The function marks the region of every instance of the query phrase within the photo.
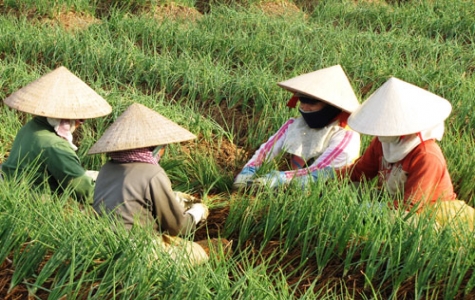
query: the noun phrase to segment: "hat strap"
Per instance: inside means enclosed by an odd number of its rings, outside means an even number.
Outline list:
[[[426,150],[425,143],[422,137],[421,132],[418,132],[417,135],[418,136],[420,140],[422,145],[423,145],[424,149],[425,152]]]
[[[347,121],[350,115],[351,114],[345,111],[342,111],[337,117],[339,121],[339,126],[343,128],[346,128],[347,124]]]
[[[295,92],[292,97],[289,100],[286,105],[287,107],[291,108],[295,108],[297,103],[299,99],[299,98]]]

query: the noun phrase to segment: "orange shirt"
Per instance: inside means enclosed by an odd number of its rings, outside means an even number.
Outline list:
[[[457,199],[453,189],[452,181],[448,172],[445,159],[438,144],[433,140],[428,140],[420,144],[401,160],[395,163],[389,163],[384,160],[381,142],[380,142],[377,137],[372,140],[370,145],[363,154],[353,165],[342,168],[337,171],[339,177],[349,176],[350,180],[355,181],[359,181],[364,178],[369,179],[378,177],[378,182],[380,187],[384,185],[391,191],[399,190],[403,195],[403,204],[395,199],[394,204],[396,208],[402,205],[407,206],[406,209],[411,209],[414,205],[419,204],[421,208],[425,205],[434,203],[438,200],[445,201]]]

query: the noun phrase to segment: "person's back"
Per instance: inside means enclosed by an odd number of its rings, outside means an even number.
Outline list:
[[[197,137],[192,133],[154,111],[140,104],[136,103],[130,106],[104,133],[101,137],[89,150],[88,154],[106,153],[110,160],[102,167],[97,178],[94,194],[94,202],[93,206],[100,216],[111,217],[129,230],[136,225],[150,229],[155,229],[157,235],[152,237],[152,243],[168,252],[173,259],[184,258],[193,264],[201,263],[209,259],[206,251],[198,244],[181,238],[176,235],[190,233],[198,224],[207,218],[209,211],[205,203],[195,202],[186,204],[179,194],[173,191],[170,180],[159,164],[165,145],[190,140]]]
[[[67,141],[57,135],[44,117],[35,117],[20,129],[15,139],[9,156],[2,166],[2,170],[7,178],[20,177],[31,170],[35,170],[34,182],[37,186],[47,180],[52,190],[55,190],[60,187],[63,180],[67,182],[73,179],[84,175],[85,170],[79,165],[79,159]],[[78,163],[71,164],[65,171],[61,166],[71,160]]]
[[[96,212],[109,214],[113,212],[128,230],[135,225],[146,227],[151,227],[156,231],[168,231],[171,235],[186,234],[194,229],[193,220],[190,215],[184,213],[184,209],[175,200],[175,195],[171,188],[171,183],[165,172],[161,166],[138,162],[124,163],[109,161],[101,168],[96,182],[93,206]]]

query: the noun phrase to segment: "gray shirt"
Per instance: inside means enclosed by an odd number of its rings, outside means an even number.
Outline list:
[[[121,163],[109,161],[100,170],[95,186],[93,207],[100,214],[107,214],[114,213],[125,225],[129,230],[133,225],[150,226],[159,231],[167,231],[170,235],[187,234],[196,227],[191,215],[186,213],[184,208],[175,200],[175,194],[172,189],[170,181],[163,168],[158,165],[137,162],[129,163]]]

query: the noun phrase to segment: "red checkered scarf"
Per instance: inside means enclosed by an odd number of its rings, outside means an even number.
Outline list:
[[[118,162],[123,163],[138,162],[147,163],[155,165],[158,165],[157,157],[154,157],[152,150],[149,146],[145,148],[133,149],[114,152],[108,154],[111,159]]]

